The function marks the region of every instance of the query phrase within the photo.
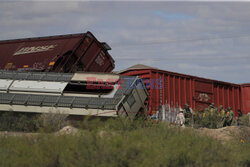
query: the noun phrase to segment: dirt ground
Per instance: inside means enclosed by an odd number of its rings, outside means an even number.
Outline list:
[[[209,136],[213,138],[221,141],[224,142],[234,139],[250,139],[250,127],[242,126],[227,126],[229,127],[218,128],[220,129],[216,129],[200,128],[195,130],[199,132],[200,133]]]

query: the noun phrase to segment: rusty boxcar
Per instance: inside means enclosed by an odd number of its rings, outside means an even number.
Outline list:
[[[155,111],[158,110],[160,105],[170,104],[172,106],[179,106],[183,107],[188,103],[193,109],[198,110],[206,107],[213,102],[217,108],[219,105],[223,105],[225,108],[231,106],[234,112],[241,108],[241,98],[240,85],[219,81],[188,75],[172,72],[161,70],[147,66],[141,65],[136,65],[120,72],[120,74],[128,76],[138,76],[143,79],[150,96],[149,97],[149,107],[148,111],[150,115]],[[245,113],[247,112],[243,111]]]
[[[31,71],[62,72],[88,71],[95,72],[111,72],[114,68],[114,61],[108,52],[111,48],[105,43],[100,43],[90,31],[86,33],[74,34],[54,36],[35,38],[20,39],[12,40],[0,41],[0,54],[1,58],[0,65],[0,69],[5,70]]]
[[[242,108],[243,114],[245,114],[250,113],[250,83],[246,84],[242,84],[241,86],[242,102]]]

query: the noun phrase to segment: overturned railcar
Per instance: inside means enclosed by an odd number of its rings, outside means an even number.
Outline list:
[[[48,113],[59,112],[65,114],[78,116],[91,115],[89,116],[111,117],[115,117],[119,115],[126,116],[133,118],[140,112],[144,110],[145,101],[148,97],[148,94],[141,79],[135,77],[121,76],[116,74],[106,73],[59,73],[29,72],[7,71],[0,71],[0,111],[28,112],[33,113]]]
[[[0,41],[0,55],[1,59],[0,64],[0,69],[3,70],[33,71],[58,72],[65,72],[63,73],[81,71],[89,72],[87,71],[96,72],[111,72],[115,67],[113,59],[107,51],[111,49],[107,43],[103,42],[99,42],[91,32],[85,32],[87,33],[73,34],[42,37],[10,40]]]

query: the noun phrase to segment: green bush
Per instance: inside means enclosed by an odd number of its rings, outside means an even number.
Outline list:
[[[1,112],[0,115],[0,131],[16,131],[29,132],[36,131],[38,128],[36,124],[37,116],[29,113],[18,113],[11,111],[7,112]]]
[[[68,115],[58,112],[56,113],[46,113],[42,114],[38,117],[37,117],[36,121],[36,125],[38,128],[39,129],[45,132],[54,132],[59,130],[67,125],[68,125],[67,119]]]
[[[29,137],[0,137],[0,166],[16,166],[20,167],[39,166],[112,166],[141,166],[145,167],[150,166],[206,166],[246,166],[250,166],[250,147],[249,143],[245,143],[235,142],[223,144],[206,136],[202,136],[194,132],[192,129],[169,126],[165,123],[153,124],[149,121],[134,121],[127,119],[118,119],[104,121],[94,120],[84,120],[81,124],[83,130],[80,130],[79,133],[72,135],[63,135],[45,134]]]
[[[0,115],[0,131],[7,131],[30,132],[34,132],[40,130],[44,131],[45,132],[54,132],[59,130],[68,124],[67,119],[68,115],[62,114],[58,112],[58,113],[35,114],[27,113],[21,113],[10,111],[8,112],[1,112]]]

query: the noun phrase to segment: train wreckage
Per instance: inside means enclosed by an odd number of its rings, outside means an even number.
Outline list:
[[[52,113],[59,112],[64,114],[81,116],[88,115],[92,116],[115,117],[119,115],[133,118],[141,111],[145,109],[144,103],[148,97],[147,91],[141,79],[133,76],[121,76],[117,74],[107,73],[97,73],[85,72],[75,73],[31,72],[9,71],[0,71],[0,111],[28,112],[31,113],[46,113],[50,112]]]

